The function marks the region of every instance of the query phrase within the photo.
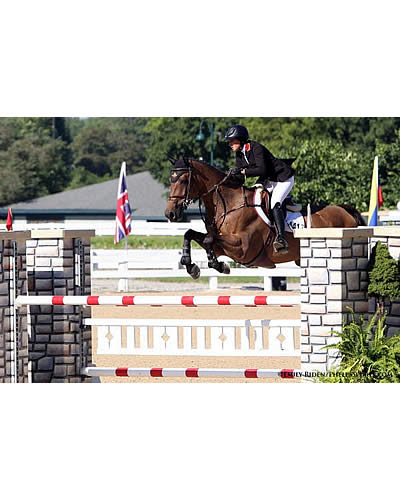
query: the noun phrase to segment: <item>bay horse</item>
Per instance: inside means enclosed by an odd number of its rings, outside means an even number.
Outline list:
[[[191,240],[195,241],[206,250],[209,267],[216,269],[219,273],[230,274],[229,264],[217,260],[219,256],[227,256],[236,262],[248,267],[256,267],[275,268],[275,264],[293,261],[300,266],[300,241],[289,232],[284,233],[289,246],[289,252],[283,255],[274,252],[272,245],[275,235],[275,229],[269,226],[258,216],[253,202],[254,190],[241,185],[228,174],[200,161],[184,157],[177,160],[169,158],[173,165],[170,178],[170,192],[165,212],[165,216],[172,222],[182,221],[184,211],[194,200],[199,199],[204,205],[206,215],[202,217],[208,233],[203,233],[189,229],[184,236],[181,263],[192,278],[197,279],[200,275],[200,268],[191,261]],[[365,224],[359,212],[348,205],[330,205],[312,213],[312,227],[317,228],[340,227],[354,227]]]

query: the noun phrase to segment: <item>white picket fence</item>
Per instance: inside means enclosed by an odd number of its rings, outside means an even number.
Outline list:
[[[170,250],[92,250],[92,279],[118,279],[118,292],[129,292],[129,279],[164,278],[177,278],[188,277],[186,269],[180,265],[181,251],[176,249]],[[209,269],[205,251],[196,249],[192,253],[192,261],[199,265],[202,277],[209,277],[209,289],[218,289],[218,277],[245,277],[264,278],[264,291],[272,291],[272,277],[301,277],[301,270],[293,263],[279,264],[276,269],[254,268],[231,268],[231,275],[222,275],[213,269]],[[221,257],[218,259],[232,264],[232,260],[226,257]]]
[[[299,356],[299,348],[296,341],[301,324],[301,320],[226,320],[138,319],[123,319],[92,318],[84,320],[85,324],[96,328],[98,341],[97,354],[110,355],[177,355],[200,356]]]

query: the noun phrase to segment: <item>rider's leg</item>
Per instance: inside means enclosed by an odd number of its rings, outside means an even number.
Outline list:
[[[272,212],[277,231],[277,235],[273,245],[276,252],[279,253],[284,254],[288,252],[288,244],[285,238],[285,219],[282,207],[283,202],[292,188],[294,183],[294,178],[292,177],[286,181],[277,183],[273,191],[271,198],[271,202]]]

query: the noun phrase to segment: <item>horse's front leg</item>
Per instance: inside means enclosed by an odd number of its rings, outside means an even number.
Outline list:
[[[182,249],[182,253],[181,264],[185,266],[188,273],[193,279],[198,279],[200,276],[200,268],[196,264],[192,263],[191,256],[191,241],[193,240],[197,242],[202,246],[204,245],[202,243],[207,234],[200,233],[191,229],[186,232],[184,236],[184,240]]]

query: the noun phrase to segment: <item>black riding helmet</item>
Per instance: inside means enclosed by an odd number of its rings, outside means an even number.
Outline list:
[[[247,128],[241,125],[237,124],[232,126],[226,131],[226,133],[224,139],[224,141],[228,141],[234,139],[239,139],[242,143],[246,143],[247,142],[249,138],[249,134]]]

